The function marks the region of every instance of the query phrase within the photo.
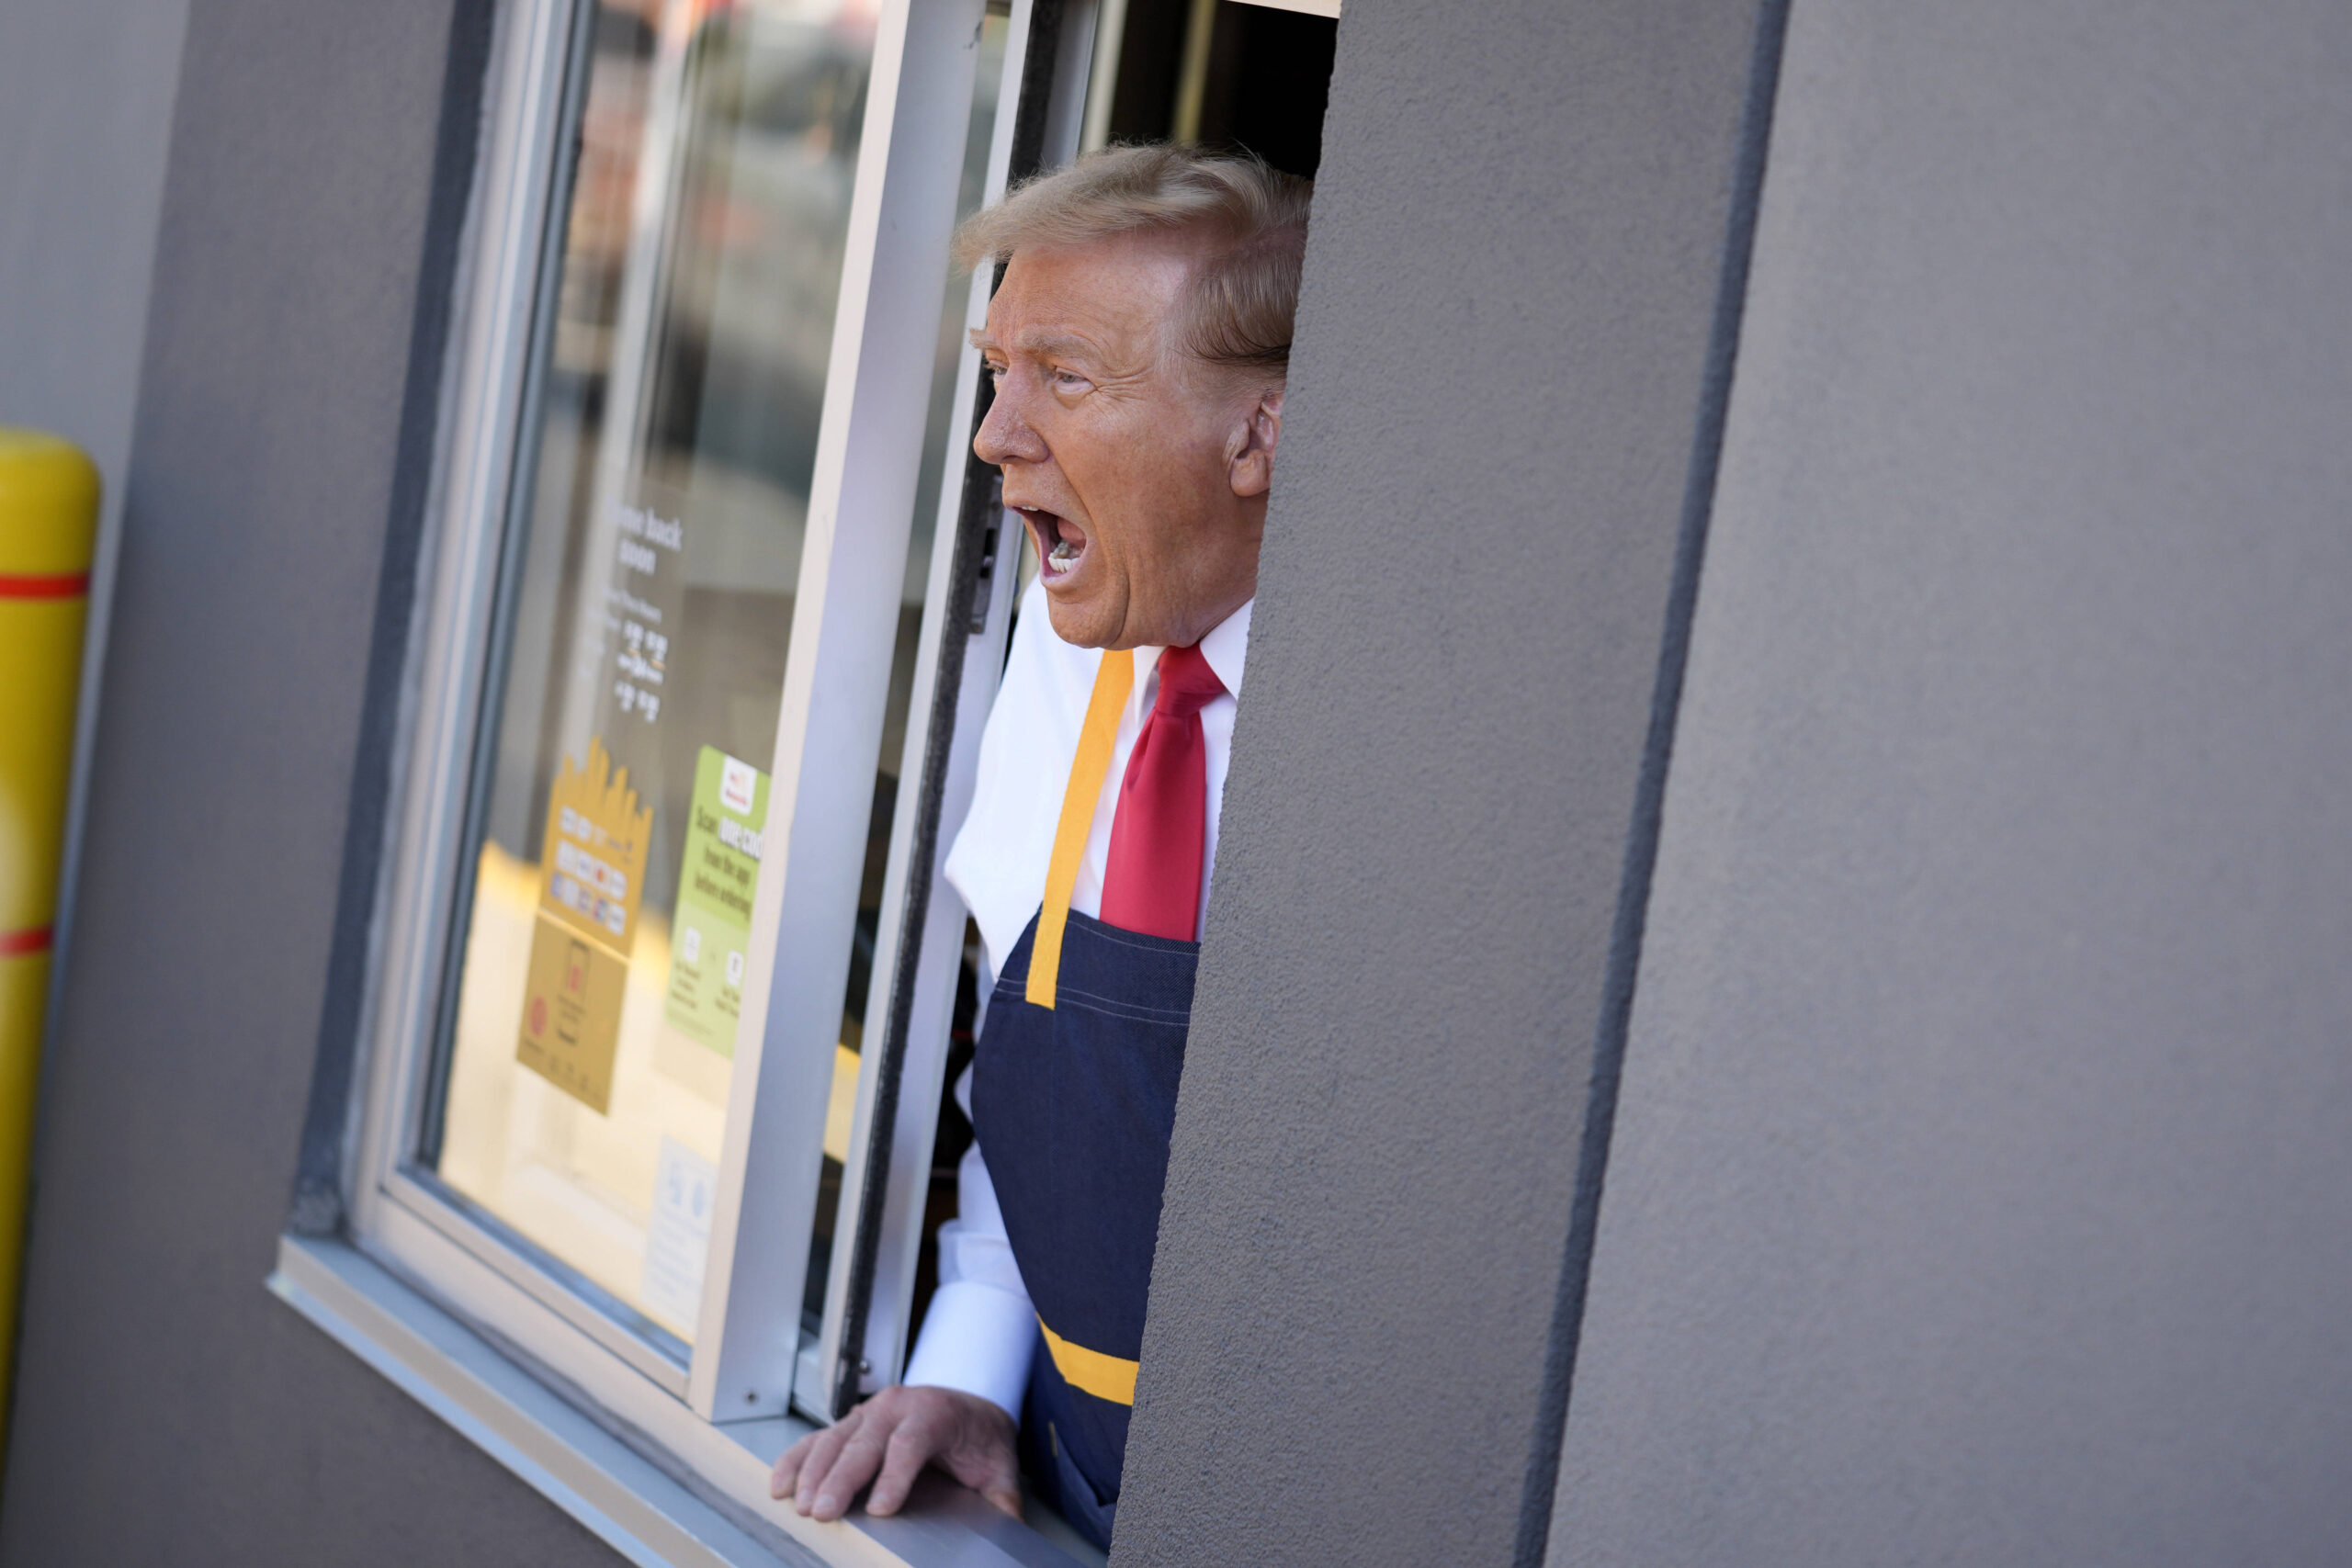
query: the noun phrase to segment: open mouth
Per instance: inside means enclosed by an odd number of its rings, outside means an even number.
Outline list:
[[[1042,565],[1043,575],[1049,584],[1068,576],[1077,566],[1089,546],[1084,532],[1060,514],[1032,507],[1014,507],[1032,534]]]

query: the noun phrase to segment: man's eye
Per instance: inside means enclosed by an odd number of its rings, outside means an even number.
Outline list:
[[[1090,384],[1085,377],[1074,371],[1064,369],[1057,369],[1051,373],[1055,385],[1061,389],[1082,389]]]

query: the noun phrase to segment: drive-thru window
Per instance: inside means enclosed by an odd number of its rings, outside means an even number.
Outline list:
[[[767,1465],[792,1437],[899,1376],[930,1290],[930,1236],[953,1211],[955,1159],[969,1132],[942,1090],[968,1056],[977,943],[938,864],[963,810],[1024,565],[970,435],[988,392],[963,329],[983,319],[990,278],[948,276],[949,231],[1012,182],[1113,139],[1166,137],[1249,146],[1294,172],[1313,173],[1337,9],[1111,0],[518,0],[501,20],[447,379],[429,573],[351,1200],[362,1247],[578,1400],[741,1508],[759,1509]],[[280,1277],[305,1302],[334,1286],[298,1247]]]

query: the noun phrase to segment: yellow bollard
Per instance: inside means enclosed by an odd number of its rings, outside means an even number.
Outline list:
[[[45,998],[50,972],[91,563],[96,541],[99,478],[88,457],[62,440],[33,432],[0,429],[0,1358],[12,1356],[18,1298]],[[0,1412],[14,1367],[0,1359]]]

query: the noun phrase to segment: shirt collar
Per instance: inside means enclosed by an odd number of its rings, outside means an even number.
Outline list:
[[[1203,655],[1227,692],[1238,699],[1243,678],[1248,634],[1254,601],[1253,597],[1202,637],[1198,646]]]
[[[1254,596],[1200,638],[1197,648],[1226,690],[1238,700],[1243,678],[1249,626],[1254,603]],[[1134,682],[1128,701],[1129,709],[1139,714],[1144,710],[1146,688],[1164,648],[1147,645],[1134,649]]]

